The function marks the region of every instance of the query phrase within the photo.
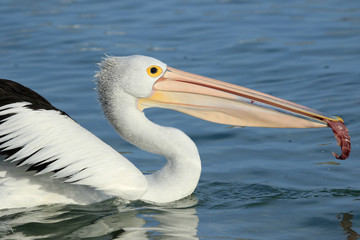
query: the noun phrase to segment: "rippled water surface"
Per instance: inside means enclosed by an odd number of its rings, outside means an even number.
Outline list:
[[[203,121],[178,113],[157,109],[146,111],[149,118],[160,124],[180,128],[196,142],[202,158],[203,170],[199,185],[192,196],[166,206],[154,206],[139,202],[123,203],[119,198],[88,206],[67,205],[43,206],[30,209],[0,210],[0,236],[6,239],[165,239],[169,238],[206,239],[356,239],[360,230],[360,161],[359,157],[360,67],[360,2],[352,0],[282,1],[191,0],[157,1],[86,1],[68,0],[48,1],[2,0],[0,6],[0,77],[17,81],[37,91],[99,137],[129,158],[144,172],[158,170],[164,162],[161,157],[142,152],[121,139],[106,121],[97,102],[93,79],[98,63],[104,55],[124,55],[139,54],[153,56],[176,68],[220,79],[272,94],[344,118],[352,137],[352,154],[347,161],[338,161],[331,155],[332,151],[340,152],[330,129],[298,129],[232,128]]]

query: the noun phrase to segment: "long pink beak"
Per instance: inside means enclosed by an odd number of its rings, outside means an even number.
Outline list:
[[[342,121],[341,118],[328,115],[307,107],[263,93],[236,85],[182,71],[167,66],[166,72],[156,81],[153,87],[153,92],[151,96],[139,99],[138,106],[140,110],[151,107],[155,107],[166,108],[176,110],[208,121],[236,126],[268,127],[277,128],[310,128],[327,127],[327,121]]]

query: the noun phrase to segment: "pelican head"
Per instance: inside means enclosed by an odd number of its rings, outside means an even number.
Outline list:
[[[175,69],[158,60],[151,57],[135,55],[124,57],[108,57],[101,64],[101,70],[98,75],[99,79],[98,84],[100,99],[104,97],[104,91],[121,91],[136,98],[136,106],[139,111],[152,107],[166,108],[175,110],[209,121],[236,126],[291,128],[314,128],[327,126],[326,120],[341,121],[338,117],[328,115],[307,107],[263,93],[246,88]]]
[[[100,65],[102,70],[99,74],[98,89],[102,89],[105,87],[112,87],[118,90],[122,90],[128,94],[138,98],[147,97],[151,95],[153,86],[166,70],[167,65],[154,58],[135,55],[134,56],[122,57],[110,57],[105,59]]]

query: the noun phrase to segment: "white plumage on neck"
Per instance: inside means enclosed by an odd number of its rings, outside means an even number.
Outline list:
[[[201,163],[197,148],[193,141],[184,133],[177,129],[169,127],[164,127],[156,124],[147,119],[144,113],[137,108],[138,97],[141,97],[142,94],[138,88],[139,96],[134,96],[128,93],[124,88],[124,84],[129,85],[123,79],[119,79],[124,68],[122,58],[107,58],[101,65],[101,70],[97,75],[98,79],[97,88],[99,95],[99,99],[107,118],[123,138],[143,150],[164,156],[168,161],[163,168],[153,174],[146,176],[148,183],[148,189],[145,194],[141,199],[145,201],[158,202],[170,202],[187,196],[193,192],[199,180],[201,171]],[[148,96],[151,92],[151,88],[149,89],[144,89],[144,96],[148,90]],[[136,76],[136,73],[132,74],[127,71],[126,76]],[[130,67],[126,69],[134,69]]]

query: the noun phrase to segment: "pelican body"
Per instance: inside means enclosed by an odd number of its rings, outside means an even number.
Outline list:
[[[150,57],[135,55],[124,57],[107,57],[99,64],[100,68],[96,75],[96,82],[99,101],[108,120],[125,140],[146,151],[163,156],[167,159],[166,164],[153,174],[145,175],[121,154],[75,122],[64,112],[51,105],[48,101],[33,91],[15,82],[7,80],[0,80],[0,151],[5,157],[0,163],[0,208],[29,207],[42,204],[61,203],[87,204],[113,197],[117,197],[125,200],[140,200],[156,204],[167,203],[181,199],[191,194],[197,186],[201,172],[201,163],[197,147],[189,137],[178,129],[161,126],[150,121],[145,115],[143,110],[150,107],[156,107],[172,109],[209,121],[236,126],[291,128],[312,128],[327,127],[326,121],[341,121],[337,118],[317,111],[273,96],[235,85],[174,69],[159,60]]]

